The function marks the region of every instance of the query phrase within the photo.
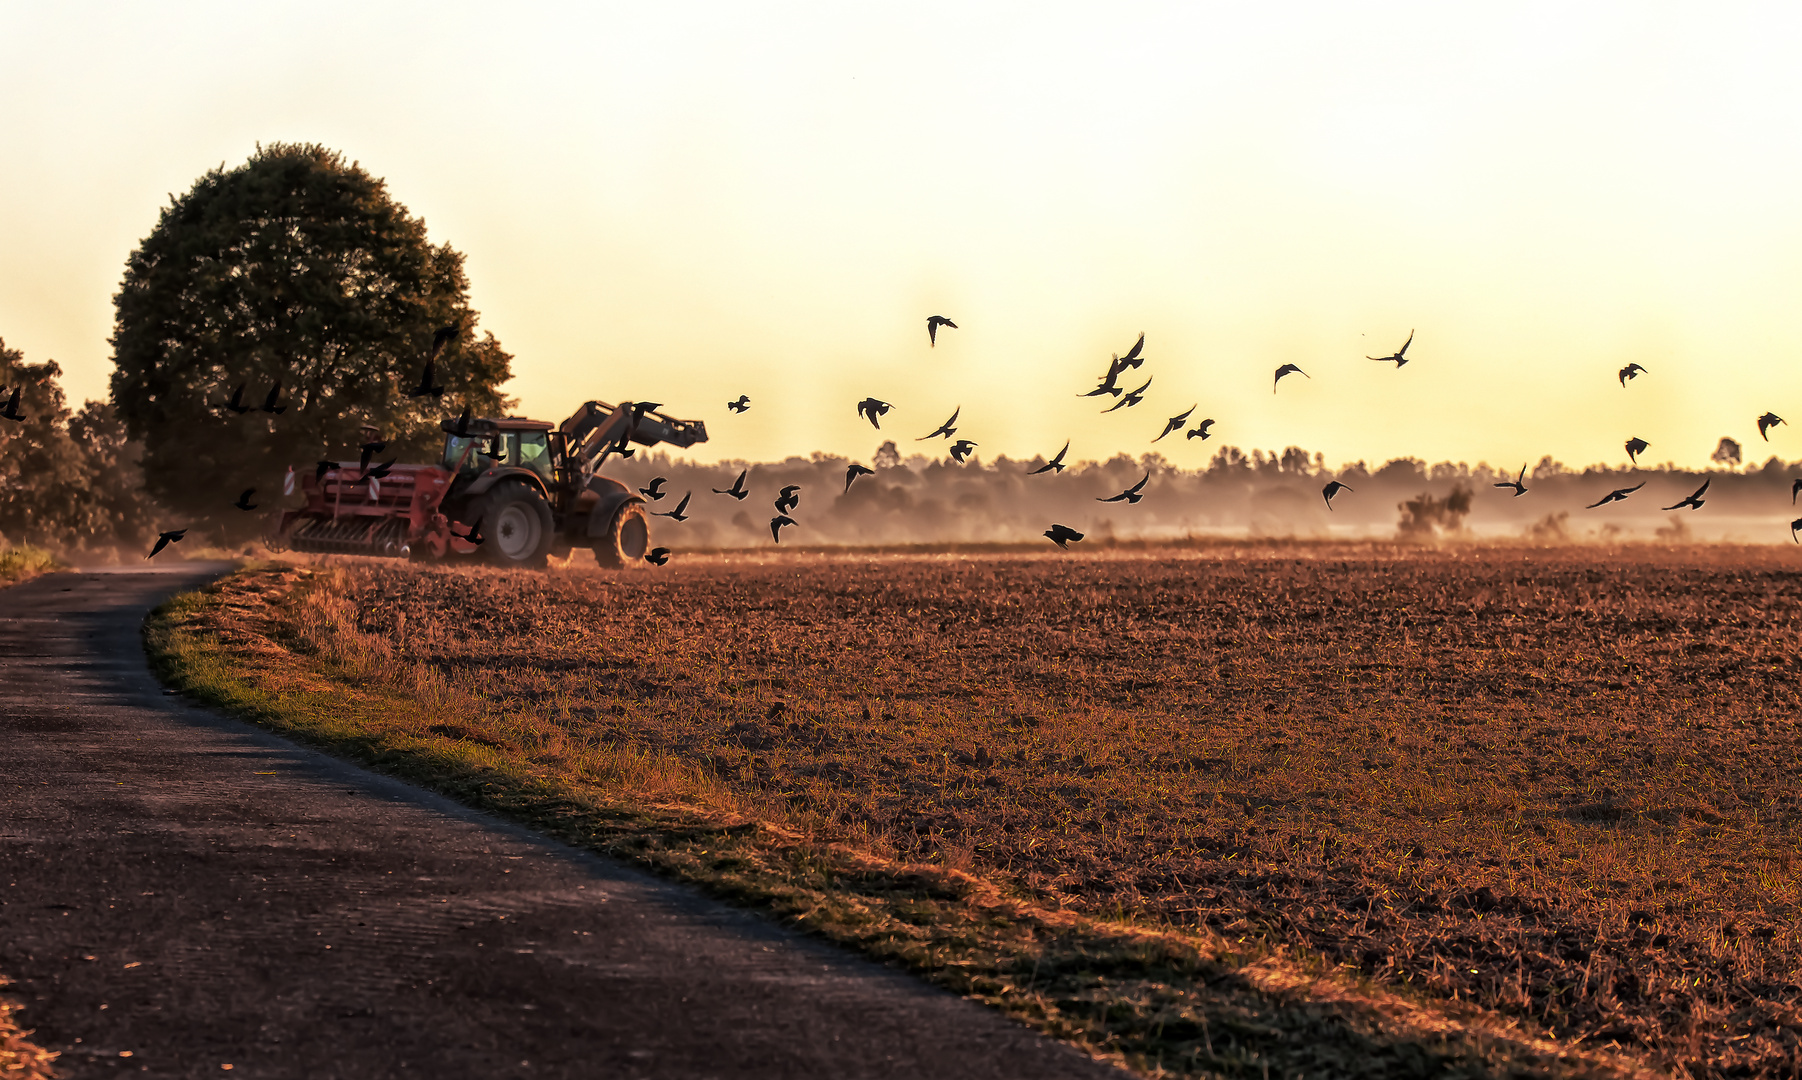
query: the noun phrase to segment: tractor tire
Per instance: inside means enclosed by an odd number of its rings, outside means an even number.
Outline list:
[[[479,521],[485,539],[481,553],[490,561],[504,566],[537,568],[545,566],[554,541],[554,520],[550,507],[536,489],[523,482],[507,482],[499,485],[481,497],[470,519]]]
[[[642,503],[632,502],[621,506],[614,516],[605,535],[593,538],[591,542],[597,563],[604,568],[623,568],[641,566],[649,545],[647,517]]]

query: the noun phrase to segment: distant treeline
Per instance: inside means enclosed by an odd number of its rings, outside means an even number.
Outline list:
[[[1398,458],[1374,469],[1363,462],[1329,470],[1321,455],[1292,447],[1277,453],[1223,446],[1204,469],[1180,469],[1157,454],[1072,464],[1061,473],[1032,474],[1044,459],[955,462],[916,455],[902,460],[891,442],[861,462],[877,469],[845,490],[846,457],[822,454],[770,463],[698,464],[657,453],[607,465],[606,473],[638,486],[665,475],[671,495],[651,509],[666,510],[690,490],[694,495],[685,524],[653,519],[656,542],[697,547],[767,546],[773,499],[784,485],[800,485],[802,502],[790,515],[801,527],[784,532],[783,544],[850,545],[1035,541],[1055,521],[1099,539],[1165,539],[1189,536],[1349,537],[1520,537],[1541,542],[1623,539],[1789,541],[1791,477],[1802,469],[1773,458],[1760,468],[1699,470],[1592,467],[1576,471],[1548,457],[1528,469],[1524,497],[1493,485],[1516,478],[1515,470]],[[710,490],[728,488],[742,468],[752,495],[741,503]],[[1102,502],[1150,474],[1139,504]],[[1709,481],[1702,510],[1664,510]],[[1609,491],[1646,483],[1624,502],[1586,510]],[[1331,479],[1348,485],[1328,509],[1320,489]]]

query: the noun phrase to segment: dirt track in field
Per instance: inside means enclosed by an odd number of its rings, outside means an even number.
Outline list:
[[[772,809],[882,850],[998,874],[1056,902],[1297,944],[1377,978],[1504,1010],[1595,1046],[1616,1042],[1704,1074],[1788,1075],[1802,1055],[1798,752],[1802,556],[1786,549],[1712,547],[1412,549],[1360,545],[1229,546],[1156,556],[950,558],[691,559],[658,573],[513,575],[358,564],[340,582],[365,631],[390,640],[396,657],[450,673],[480,671],[483,694],[554,719],[575,736],[676,753]]]

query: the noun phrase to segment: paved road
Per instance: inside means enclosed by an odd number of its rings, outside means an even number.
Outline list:
[[[144,665],[138,627],[150,605],[200,578],[192,568],[171,573],[61,573],[0,592],[0,965],[28,1007],[21,1016],[73,1077],[125,1074],[270,1077],[1116,1077],[1120,1076],[983,1008],[609,861],[586,855],[163,695]]]

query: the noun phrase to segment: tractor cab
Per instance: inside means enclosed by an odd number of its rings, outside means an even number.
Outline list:
[[[554,483],[554,465],[550,440],[551,425],[545,422],[516,418],[469,420],[466,435],[456,435],[454,422],[445,421],[446,438],[442,464],[445,469],[455,472],[462,478],[472,477],[498,468],[521,468],[531,470],[548,486]]]

